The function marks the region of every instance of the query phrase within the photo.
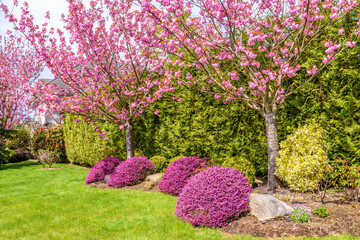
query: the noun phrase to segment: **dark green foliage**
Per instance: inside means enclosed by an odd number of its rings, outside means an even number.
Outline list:
[[[10,163],[11,162],[16,158],[16,154],[14,150],[0,149],[0,164]]]
[[[172,158],[178,155],[209,157],[217,159],[226,158],[234,156],[242,156],[252,161],[256,167],[257,171],[264,175],[267,173],[267,167],[265,127],[261,116],[257,114],[254,110],[248,108],[240,103],[233,102],[224,105],[221,101],[217,100],[210,96],[193,88],[180,87],[175,93],[182,100],[179,102],[174,100],[170,97],[164,98],[158,102],[143,115],[145,116],[136,123],[142,125],[141,140],[142,138],[141,146],[137,145],[147,156],[158,155],[164,156],[168,158]],[[160,115],[154,115],[153,111],[159,109]],[[152,143],[152,147],[147,147],[143,142]]]
[[[21,128],[23,129],[19,129],[9,130],[7,136],[5,140],[5,147],[11,149],[24,149],[28,148],[30,139],[29,132],[25,129]]]
[[[154,156],[150,159],[151,161],[154,165],[154,171],[159,173],[164,172],[165,169],[168,165],[168,161],[165,157],[159,156]]]
[[[58,125],[52,127],[47,130],[46,137],[46,144],[45,148],[49,150],[55,154],[59,162],[65,162],[66,160],[65,142],[64,139],[63,125]]]
[[[227,167],[234,168],[242,172],[243,175],[248,178],[248,181],[251,186],[252,186],[255,181],[255,177],[256,171],[254,166],[250,161],[243,157],[232,157],[227,159],[222,163],[222,167]]]
[[[97,123],[97,126],[103,130],[108,132],[106,136],[109,140],[107,141],[103,138],[99,137],[90,123],[85,123],[82,119],[78,124],[73,121],[77,118],[68,114],[65,118],[64,128],[65,144],[67,157],[70,162],[83,165],[93,166],[102,159],[109,157],[116,157],[122,159],[126,159],[125,136],[125,131],[120,130],[116,124],[108,122],[102,123]]]

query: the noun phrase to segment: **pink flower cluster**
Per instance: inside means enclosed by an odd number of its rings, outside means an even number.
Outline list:
[[[230,222],[235,220],[248,211],[249,211],[249,196],[253,191],[248,182],[247,178],[243,176],[241,172],[235,169],[229,168],[225,168],[218,166],[214,166],[203,171],[190,178],[188,182],[180,194],[177,202],[176,203],[176,215],[180,218],[197,226],[205,226],[213,228],[227,226]]]
[[[188,157],[183,157],[171,163],[169,167],[166,168],[163,176],[158,185],[159,189],[164,192],[176,196],[179,194],[188,181],[190,177],[194,175],[199,170],[207,167],[207,163],[205,159],[194,156]]]
[[[108,185],[118,188],[124,186],[135,185],[139,183],[145,179],[149,175],[154,172],[154,166],[152,162],[146,157],[133,157],[133,158],[126,160],[115,168],[108,181]]]
[[[94,167],[92,167],[87,176],[85,182],[87,184],[92,183],[90,182],[100,181],[104,179],[106,175],[112,174],[115,168],[121,163],[122,163],[122,160],[119,159],[114,157],[110,157],[102,160],[97,163],[96,163]]]
[[[31,89],[36,82],[43,68],[43,64],[39,59],[35,51],[31,50],[29,46],[24,41],[24,39],[18,38],[10,34],[8,37],[0,37],[0,121],[0,129],[12,129],[16,124],[20,122],[37,106],[37,102],[34,101]],[[11,31],[7,33],[11,34]]]

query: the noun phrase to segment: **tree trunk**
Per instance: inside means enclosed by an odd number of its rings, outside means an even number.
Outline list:
[[[126,131],[126,145],[127,159],[133,158],[134,156],[133,140],[132,137],[132,128],[131,123],[127,122],[125,125]]]
[[[278,184],[278,179],[275,175],[276,165],[276,160],[278,157],[278,148],[279,150],[278,136],[276,122],[276,116],[274,112],[270,112],[272,113],[268,113],[264,114],[266,126],[267,143],[268,151],[268,191],[270,192],[274,192],[276,187]]]

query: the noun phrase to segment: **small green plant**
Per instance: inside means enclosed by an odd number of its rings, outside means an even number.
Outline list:
[[[274,194],[273,196],[278,199],[282,201],[283,201],[287,202],[291,200],[291,196],[287,195],[282,195]]]
[[[322,218],[324,218],[328,216],[329,214],[328,215],[328,210],[322,206],[320,206],[314,209],[314,213],[321,217]]]
[[[242,172],[243,175],[248,178],[248,181],[250,184],[252,186],[255,180],[255,176],[256,170],[253,164],[247,159],[243,157],[234,157],[227,159],[222,163],[222,167],[227,167],[234,168]]]
[[[39,158],[39,159],[45,169],[47,163],[50,169],[52,165],[52,164],[56,163],[58,159],[55,153],[48,150],[46,150],[40,149],[37,154]]]
[[[297,197],[293,200],[296,202],[300,202],[304,201],[304,198],[301,196]]]
[[[155,166],[154,170],[155,172],[159,172],[160,173],[165,171],[165,169],[168,165],[168,161],[165,157],[161,156],[154,156],[150,159],[151,161],[154,165]]]
[[[290,212],[286,219],[300,223],[307,222],[311,219],[311,212],[309,209],[302,205],[298,205],[294,207],[294,211]]]

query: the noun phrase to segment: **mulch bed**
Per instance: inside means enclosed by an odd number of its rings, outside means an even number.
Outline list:
[[[275,196],[289,205],[293,207],[299,204],[303,205],[310,209],[312,213],[312,217],[310,221],[306,223],[297,223],[283,218],[267,221],[261,221],[249,214],[229,224],[228,226],[221,229],[225,234],[231,234],[250,235],[256,237],[268,237],[273,238],[286,237],[298,237],[302,236],[311,237],[334,236],[344,234],[350,234],[356,236],[360,236],[360,204],[356,201],[345,201],[344,196],[342,192],[337,192],[327,193],[325,200],[325,204],[323,204],[314,197],[312,193],[300,193],[294,192],[287,188],[277,188]],[[317,215],[313,213],[313,210],[321,205],[328,209],[329,216],[325,218],[321,218]],[[107,189],[112,189],[113,187],[108,186],[105,181],[100,181],[89,184],[92,187]],[[144,190],[143,183],[137,185],[124,187],[121,189],[138,190]],[[254,188],[259,193],[266,193],[266,184],[265,182]],[[160,191],[155,187],[149,191]]]
[[[155,186],[150,189],[144,187],[144,182],[136,185],[131,186],[127,186],[123,187],[120,189],[135,190],[151,191],[155,191],[160,192],[160,191],[157,186]],[[89,186],[97,188],[106,189],[117,189],[114,187],[106,185],[108,184],[104,181],[97,181],[99,182],[94,182],[87,185]]]
[[[356,236],[360,236],[360,204],[356,201],[345,201],[344,196],[342,192],[337,192],[327,193],[324,204],[317,200],[315,195],[311,193],[298,193],[286,188],[278,188],[275,196],[290,206],[293,207],[300,204],[305,206],[311,210],[312,217],[310,221],[305,223],[297,223],[283,218],[267,221],[261,221],[249,214],[229,224],[228,226],[220,229],[227,234],[239,234],[250,235],[256,237],[268,237],[273,238],[286,237],[298,237],[302,236],[307,237],[313,237],[334,236],[344,234],[350,234]],[[329,216],[325,218],[321,218],[317,215],[313,213],[313,209],[322,206],[328,209]],[[266,184],[264,183],[254,189],[259,193],[266,193]]]

